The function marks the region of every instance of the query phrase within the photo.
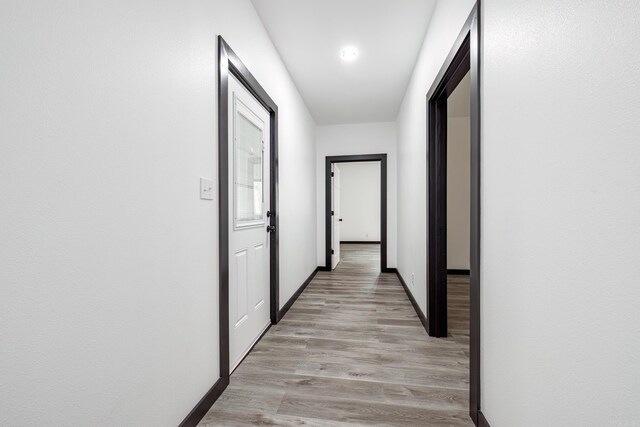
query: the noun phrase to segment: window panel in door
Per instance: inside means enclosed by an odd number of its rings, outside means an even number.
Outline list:
[[[259,119],[251,117],[250,111],[236,100],[235,117],[235,148],[234,163],[235,177],[234,193],[235,201],[234,206],[235,228],[241,228],[257,226],[264,224],[263,206],[264,202],[263,173],[264,165],[263,128]]]

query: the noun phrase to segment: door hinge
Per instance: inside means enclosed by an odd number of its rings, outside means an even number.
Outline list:
[[[334,177],[334,172],[331,172],[331,177]]]
[[[334,211],[331,211],[331,216],[334,216]]]
[[[332,248],[331,253],[333,255],[335,253],[333,249]]]

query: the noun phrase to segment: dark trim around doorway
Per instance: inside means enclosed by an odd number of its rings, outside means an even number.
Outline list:
[[[218,87],[218,163],[219,201],[219,320],[220,378],[179,426],[195,426],[204,416],[229,383],[230,373],[229,346],[229,223],[228,158],[229,154],[228,139],[228,118],[229,76],[233,74],[264,107],[270,115],[270,209],[269,226],[275,226],[275,230],[270,235],[270,310],[271,324],[276,324],[279,320],[279,266],[278,187],[278,107],[240,59],[222,37],[218,35],[218,68],[217,79]]]
[[[381,221],[380,225],[381,229],[380,233],[381,239],[381,272],[394,272],[395,270],[387,268],[387,167],[387,154],[365,154],[361,155],[327,156],[325,162],[325,266],[321,268],[324,271],[331,271],[331,258],[332,240],[331,231],[332,227],[331,220],[331,164],[336,163],[371,162],[380,161],[381,167]]]
[[[228,308],[229,286],[229,225],[228,158],[229,154],[228,139],[229,132],[228,125],[228,83],[229,75],[233,75],[248,89],[270,114],[270,214],[269,225],[276,228],[270,235],[270,309],[271,323],[276,324],[279,319],[279,276],[278,247],[279,243],[278,208],[278,107],[239,58],[221,36],[219,36],[218,99],[218,126],[219,202],[219,216],[220,322],[221,377],[229,377],[229,331]]]
[[[480,99],[481,43],[480,18],[481,6],[479,0],[467,20],[426,97],[428,114],[427,118],[428,134],[427,160],[428,172],[428,191],[427,288],[427,322],[429,335],[440,337],[447,337],[446,200],[446,171],[447,99],[465,75],[470,71],[471,83],[471,184],[470,283],[470,383],[469,414],[476,425],[482,420],[480,409],[480,219],[480,150],[481,138],[480,128],[481,106]]]
[[[447,99],[470,69],[470,35],[468,28],[459,37],[443,67],[427,97],[428,122],[428,147],[427,152],[428,174],[428,224],[427,255],[428,274],[427,311],[429,315],[429,334],[438,337],[447,337],[447,268],[447,181]]]

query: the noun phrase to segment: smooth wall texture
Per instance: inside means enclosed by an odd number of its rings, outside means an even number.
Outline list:
[[[621,0],[608,3],[593,0],[555,1],[493,0],[483,2],[482,164],[481,359],[483,412],[493,427],[524,426],[638,426],[640,393],[640,317],[637,310],[640,303],[640,215],[640,120],[640,84],[637,77],[640,72],[639,26],[640,2]]]
[[[340,163],[340,192],[341,208],[340,216],[343,220],[340,225],[341,241],[380,241],[380,217],[381,190],[380,181],[381,177],[380,162],[363,162],[359,163]]]
[[[199,200],[199,176],[217,178],[216,35],[222,34],[280,106],[281,305],[316,267],[315,126],[249,0],[175,2],[4,1],[0,15],[0,114],[3,120],[0,129],[0,260],[0,425],[61,425],[176,426],[219,377],[218,330],[217,201]]]
[[[469,269],[470,261],[470,126],[470,117],[447,117],[447,269]]]
[[[387,224],[388,242],[387,267],[396,267],[397,215],[397,178],[396,155],[396,124],[392,122],[384,122],[382,123],[374,123],[343,125],[320,126],[316,128],[317,163],[316,167],[317,173],[317,261],[319,266],[325,266],[325,163],[326,156],[387,153]]]
[[[439,1],[434,12],[417,62],[397,118],[398,174],[398,217],[403,219],[398,222],[398,269],[404,278],[423,312],[426,314],[426,246],[427,190],[426,149],[427,145],[426,96],[434,80],[475,3],[473,0],[448,0]],[[413,274],[416,280],[411,280]]]

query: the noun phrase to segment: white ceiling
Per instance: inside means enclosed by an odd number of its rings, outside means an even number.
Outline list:
[[[395,120],[426,32],[436,0],[252,0],[255,7],[277,49],[318,125],[386,121]],[[354,62],[344,62],[339,55],[344,46],[355,46],[360,53]]]

